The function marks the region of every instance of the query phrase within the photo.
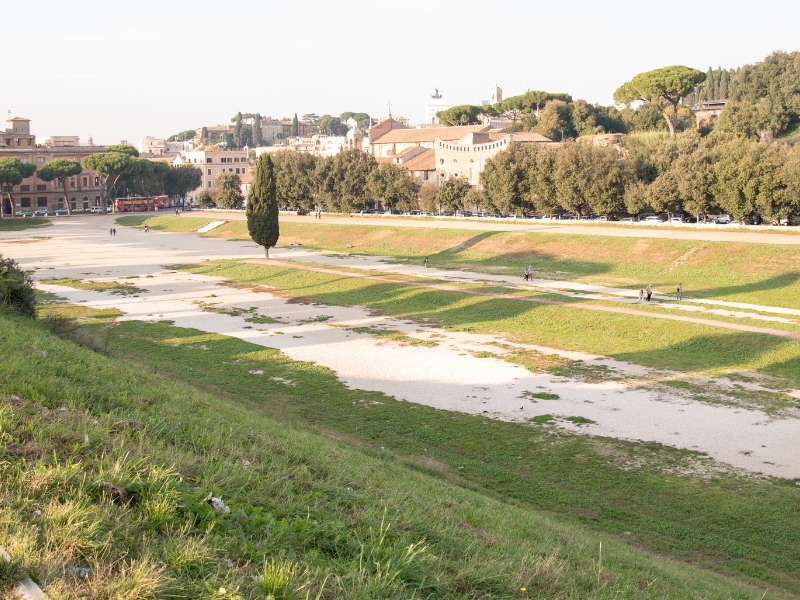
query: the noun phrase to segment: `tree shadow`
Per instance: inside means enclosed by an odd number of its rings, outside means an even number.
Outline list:
[[[800,272],[793,272],[774,276],[764,280],[744,284],[732,285],[721,287],[709,287],[702,289],[693,289],[684,287],[684,294],[691,296],[696,296],[702,298],[715,298],[722,299],[728,296],[748,295],[760,292],[768,292],[790,287],[797,284],[800,280]]]

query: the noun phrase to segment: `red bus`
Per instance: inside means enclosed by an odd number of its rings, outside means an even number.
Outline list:
[[[171,203],[168,196],[164,195],[155,197],[131,197],[119,198],[115,200],[115,208],[117,212],[141,212],[154,211],[166,208],[171,208]]]

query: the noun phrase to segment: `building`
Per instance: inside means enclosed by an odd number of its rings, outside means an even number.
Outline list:
[[[87,170],[67,180],[67,193],[66,198],[58,181],[45,182],[37,178],[37,173],[25,179],[11,191],[11,199],[14,205],[14,212],[44,208],[53,211],[59,208],[65,208],[68,200],[72,210],[100,206],[104,191],[104,183],[99,176]],[[79,162],[85,157],[95,153],[104,152],[107,147],[94,145],[78,146],[79,136],[56,136],[49,138],[48,145],[36,143],[36,137],[30,133],[30,120],[18,117],[8,120],[0,146],[0,158],[9,157],[38,166],[55,159],[69,159]],[[10,214],[12,207],[7,194],[3,193],[3,214]],[[64,145],[67,140],[76,145]]]
[[[701,102],[693,106],[692,109],[695,114],[697,129],[707,126],[720,115],[728,100],[722,99],[724,100],[716,100]]]
[[[310,123],[303,121],[298,121],[298,132],[296,136],[292,135],[292,127],[293,121],[289,119],[276,120],[269,117],[261,120],[262,139],[269,144],[278,143],[283,140],[293,137],[308,137],[309,135]]]
[[[438,112],[448,109],[451,107],[449,103],[443,100],[443,96],[436,88],[434,94],[431,95],[429,100],[424,107],[424,114],[425,116],[424,123],[428,125],[440,125],[440,122],[437,116],[436,116]]]
[[[184,152],[181,156],[173,159],[173,166],[178,166],[182,164],[191,164],[202,170],[203,180],[201,186],[187,195],[187,200],[193,203],[197,200],[199,193],[205,189],[210,191],[214,186],[214,181],[220,174],[229,173],[244,175],[250,172],[246,150],[232,149],[222,148],[202,149]]]
[[[147,136],[144,138],[140,138],[138,150],[140,155],[163,156],[173,156],[177,155],[181,152],[189,150],[193,148],[193,141],[175,141],[169,142],[162,138],[155,138],[152,136]]]
[[[415,146],[401,151],[398,155],[391,157],[380,157],[376,158],[379,165],[389,163],[395,164],[401,166],[406,169],[421,182],[431,181],[438,182],[434,149],[421,146]]]
[[[493,106],[494,105],[503,101],[502,89],[495,85],[490,90],[489,104]]]
[[[434,148],[437,139],[449,142],[457,141],[470,133],[486,132],[490,130],[489,125],[475,125],[459,127],[433,127],[409,129],[401,126],[388,128],[381,132],[376,125],[370,132],[370,145],[371,153],[376,157],[391,157],[396,156],[405,149],[417,146],[422,146],[428,148]]]
[[[232,125],[222,124],[221,125],[201,127],[195,130],[195,139],[199,144],[203,138],[203,130],[206,129],[207,139],[202,142],[204,143],[214,144],[221,140],[222,135],[228,132],[232,129]]]
[[[512,142],[524,144],[551,145],[557,145],[557,143],[537,133],[530,132],[518,133],[511,133],[491,131],[487,129],[486,131],[477,131],[467,132],[463,137],[456,139],[444,139],[436,137],[434,148],[436,168],[438,172],[438,178],[439,184],[450,177],[464,178],[473,186],[479,186],[480,181],[479,177],[487,161],[501,151],[506,150]],[[446,129],[461,130],[466,130],[466,127],[455,127]]]

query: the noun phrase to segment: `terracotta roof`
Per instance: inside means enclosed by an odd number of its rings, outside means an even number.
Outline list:
[[[421,129],[393,129],[376,139],[371,140],[371,144],[410,143],[434,142],[436,138],[446,141],[456,141],[468,134],[488,131],[490,127],[486,125],[476,125],[474,126],[450,127],[427,128]]]
[[[511,134],[511,141],[518,142],[551,142],[552,140],[540,134],[532,132],[516,132]]]
[[[253,179],[253,176],[251,172],[248,172],[241,175],[240,176],[240,180],[242,184],[248,184],[252,183]]]
[[[395,158],[400,158],[411,152],[416,150],[416,147],[410,147],[405,149],[394,155]]]
[[[404,162],[400,165],[410,171],[433,171],[436,169],[435,160],[435,149],[426,149],[425,151],[414,157]]]
[[[393,163],[394,161],[394,157],[375,157],[376,162],[380,165],[382,164],[386,164]]]

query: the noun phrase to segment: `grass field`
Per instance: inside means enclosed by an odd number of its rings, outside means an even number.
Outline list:
[[[330,372],[238,341],[162,324],[87,322],[79,326],[51,318],[50,327],[68,338],[58,339],[41,323],[0,315],[0,335],[4,349],[0,370],[0,542],[53,598],[404,598],[761,598],[769,582],[766,598],[789,597],[797,582],[796,516],[787,503],[797,493],[791,486],[722,476],[713,485],[643,469],[625,471],[610,464],[608,454],[577,460],[594,442],[554,437],[534,427],[505,431],[505,424],[431,410],[344,388]],[[583,475],[561,467],[557,483],[548,473],[562,458],[609,475],[575,501],[566,490]],[[525,501],[503,503],[501,489],[512,485],[537,492]],[[487,467],[477,458],[489,427],[497,441]],[[707,564],[738,579],[725,578],[672,559],[665,553]],[[627,520],[642,500],[634,491],[646,484],[649,507],[636,522]],[[656,500],[679,493],[670,503],[690,520],[661,513]],[[578,513],[574,518],[556,518],[530,508],[537,503],[550,511]],[[693,528],[701,513],[712,509],[714,517],[703,531]],[[598,534],[584,527],[614,522],[613,532]],[[483,488],[474,481],[482,468],[495,474]],[[72,568],[92,569],[85,579],[75,578]],[[686,457],[674,451],[668,459],[678,464]],[[269,378],[277,373],[297,386]],[[106,345],[108,356],[89,350]]]
[[[363,225],[334,225],[290,222],[281,224],[281,245],[299,243],[306,247],[352,253],[393,257],[401,261],[420,263],[427,256],[432,267],[483,272],[521,274],[527,264],[533,266],[535,277],[603,284],[634,289],[651,282],[656,290],[671,293],[682,282],[687,297],[710,298],[794,308],[800,307],[800,246],[764,244],[536,233],[480,232],[469,230],[400,228]],[[187,220],[195,230],[212,219],[136,216],[119,219],[121,225],[139,225],[146,221],[155,229],[186,232]],[[231,221],[205,234],[211,237],[249,239],[245,221]]]
[[[46,227],[52,225],[51,221],[49,219],[37,218],[2,218],[0,221],[0,231],[11,231],[22,230],[41,227]]]
[[[556,306],[512,299],[500,299],[345,277],[338,275],[230,261],[184,267],[192,272],[221,277],[240,285],[252,286],[265,285],[287,294],[307,297],[322,303],[336,305],[361,305],[399,318],[420,320],[425,319],[452,330],[500,334],[513,341],[602,355],[637,364],[687,373],[757,370],[780,379],[777,384],[792,387],[800,386],[800,343],[770,336],[622,314],[599,312],[568,306]]]

